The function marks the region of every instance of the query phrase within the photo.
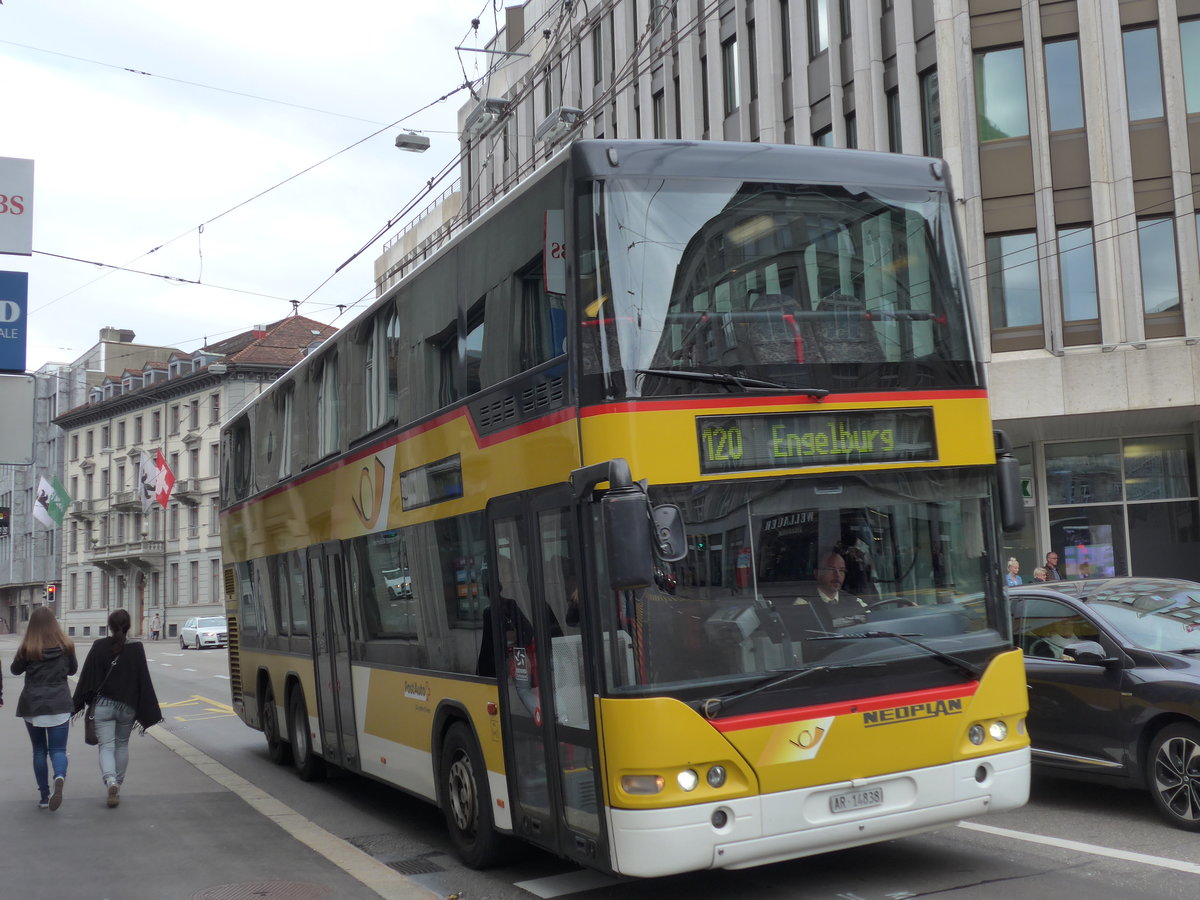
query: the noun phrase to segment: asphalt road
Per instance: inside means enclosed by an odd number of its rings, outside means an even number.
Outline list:
[[[343,774],[318,783],[302,783],[291,769],[272,765],[261,734],[247,727],[231,712],[225,651],[183,651],[165,642],[147,647],[153,676],[163,706],[167,729],[320,826],[401,871],[444,897],[509,898],[586,896],[590,898],[729,897],[842,898],[846,900],[902,900],[919,897],[1004,898],[1086,897],[1090,900],[1113,898],[1194,898],[1200,895],[1200,842],[1194,834],[1174,829],[1158,818],[1148,796],[1141,793],[1054,780],[1035,780],[1031,804],[1020,811],[981,818],[933,833],[823,856],[740,871],[714,871],[647,881],[615,879],[579,869],[532,849],[521,853],[508,866],[481,873],[462,868],[452,856],[440,813],[427,803],[370,780]]]

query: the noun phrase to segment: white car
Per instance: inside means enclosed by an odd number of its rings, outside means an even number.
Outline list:
[[[198,650],[207,647],[227,647],[227,623],[225,617],[221,616],[191,617],[185,621],[179,632],[180,649],[186,649],[193,647]]]

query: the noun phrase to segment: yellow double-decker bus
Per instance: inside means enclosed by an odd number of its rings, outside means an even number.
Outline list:
[[[229,421],[223,431],[222,523],[233,703],[245,723],[264,732],[271,757],[310,780],[335,765],[436,802],[465,863],[485,867],[516,838],[596,869],[637,876],[750,866],[907,835],[1026,802],[1030,774],[1023,661],[1010,642],[996,528],[1021,516],[1012,458],[996,448],[944,168],[937,160],[851,151],[715,142],[579,141],[564,150]]]

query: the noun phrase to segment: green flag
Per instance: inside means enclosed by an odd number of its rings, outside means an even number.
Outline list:
[[[56,476],[49,482],[43,476],[39,482],[37,494],[34,504],[33,513],[35,519],[51,529],[60,526],[71,499]]]

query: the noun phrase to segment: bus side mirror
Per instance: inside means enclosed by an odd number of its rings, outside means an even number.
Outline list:
[[[1020,532],[1024,526],[1024,503],[1021,486],[1020,463],[1012,454],[1007,436],[1001,431],[994,432],[996,447],[996,469],[997,495],[1001,528],[1007,533]]]
[[[649,505],[643,492],[635,488],[611,490],[601,499],[605,543],[610,586],[614,591],[642,589],[653,584],[655,567],[653,549],[655,544]]]
[[[652,514],[655,542],[655,555],[661,560],[667,562],[675,562],[686,558],[688,551],[686,534],[681,510],[677,506],[664,504],[653,508]]]

